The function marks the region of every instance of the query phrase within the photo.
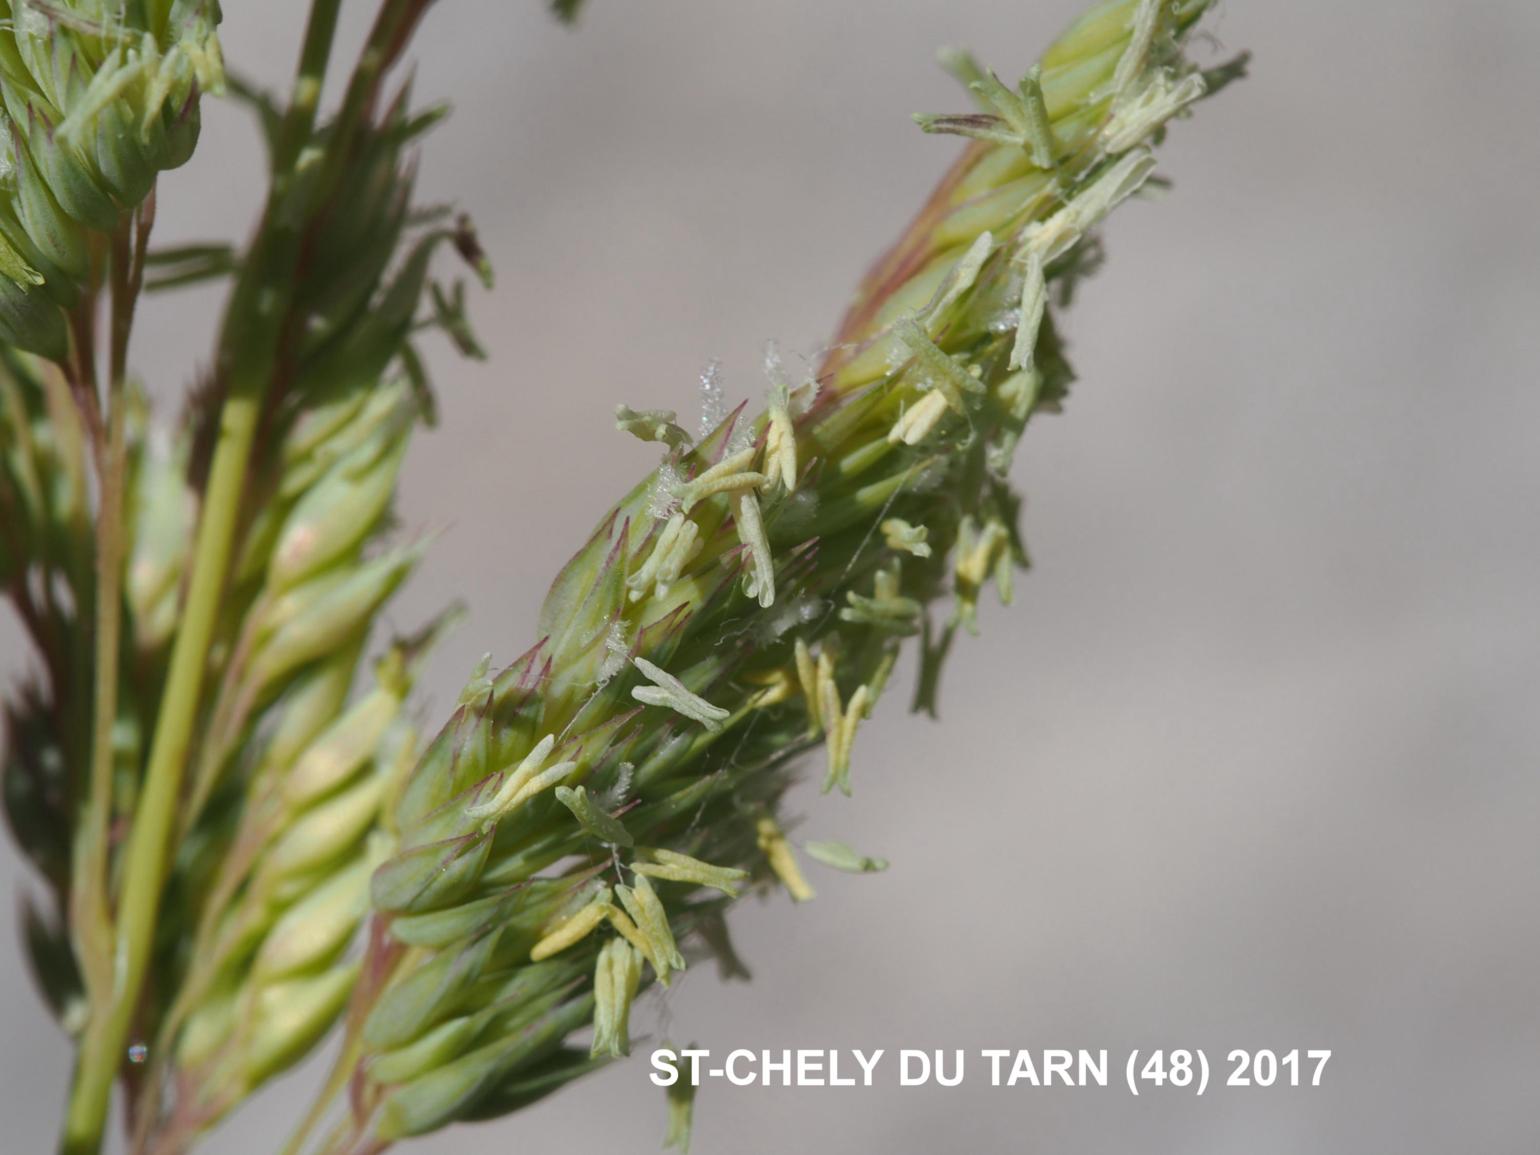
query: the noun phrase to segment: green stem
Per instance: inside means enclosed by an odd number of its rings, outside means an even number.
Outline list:
[[[221,341],[220,367],[228,383],[191,568],[189,592],[174,646],[141,792],[124,855],[122,893],[118,909],[113,1000],[107,1008],[96,1008],[82,1042],[61,1144],[64,1155],[94,1155],[101,1146],[111,1094],[138,1007],[152,949],[186,763],[227,576],[251,452],[261,419],[298,246],[293,226],[281,224],[298,157],[311,135],[342,0],[314,0],[281,141],[274,158],[274,177],[253,257],[232,296]]]
[[[96,323],[105,256],[100,237],[91,238],[90,273],[81,300],[70,316],[71,356],[61,368],[84,433],[85,454],[81,464],[79,507],[82,531],[76,539],[80,550],[71,560],[71,588],[79,620],[86,628],[59,630],[69,643],[67,698],[64,705],[66,758],[72,794],[83,815],[89,810],[94,685],[93,670],[96,642],[88,614],[98,604],[97,573],[100,566],[100,518],[92,528],[87,468],[96,478],[99,492],[107,483],[108,434],[101,406],[96,353]],[[77,941],[84,954],[84,980],[92,981],[92,954],[99,955],[103,973],[110,964],[111,942],[94,940],[89,918],[71,927],[83,933]],[[43,594],[52,619],[59,624],[65,620],[53,590],[45,585]],[[67,915],[73,920],[79,911],[72,906]],[[71,848],[72,856],[80,850],[78,843]]]
[[[108,903],[109,829],[112,804],[113,740],[118,708],[124,538],[124,495],[126,468],[126,358],[139,282],[136,271],[134,222],[126,215],[112,239],[111,270],[112,329],[107,402],[107,441],[99,479],[94,671],[95,683],[91,750],[86,792],[76,844],[70,908],[71,925],[90,1005],[101,1006],[112,994],[112,921]],[[141,252],[154,211],[150,199],[137,229]]]
[[[125,852],[122,899],[119,908],[114,997],[105,1017],[94,1017],[83,1042],[66,1128],[64,1150],[72,1155],[98,1151],[110,1095],[145,977],[170,850],[168,837],[175,817],[184,766],[231,549],[247,461],[261,410],[261,390],[246,386],[231,393],[222,413],[220,435],[209,479],[186,607],[173,655],[142,792]]]

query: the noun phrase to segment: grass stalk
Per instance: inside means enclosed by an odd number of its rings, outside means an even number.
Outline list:
[[[90,759],[82,821],[75,844],[75,884],[71,893],[71,922],[90,1003],[95,1007],[111,997],[113,923],[109,904],[110,836],[115,727],[118,713],[125,525],[124,497],[127,453],[126,415],[127,355],[136,302],[142,282],[142,256],[153,220],[153,194],[136,220],[127,215],[113,235],[111,250],[111,343],[106,402],[106,444],[100,467],[96,539],[97,570],[94,639],[94,687]]]

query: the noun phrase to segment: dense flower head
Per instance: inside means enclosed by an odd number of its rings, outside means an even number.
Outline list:
[[[462,285],[434,279],[433,255],[452,246],[487,284],[492,274],[468,218],[415,203],[415,143],[440,117],[383,80],[428,0],[386,0],[337,113],[316,116],[338,3],[315,5],[290,106],[247,89],[272,152],[273,191],[250,248],[194,244],[146,255],[157,174],[186,160],[197,137],[199,98],[222,85],[218,0],[0,0],[0,576],[43,660],[38,676],[4,706],[3,809],[53,899],[28,908],[26,947],[58,1018],[83,1044],[69,1131],[94,1151],[114,1080],[128,1072],[141,1148],[180,1150],[344,1022],[339,1059],[306,1129],[345,1099],[325,1151],[378,1152],[399,1138],[513,1110],[630,1050],[634,1001],[711,953],[726,977],[746,974],[727,937],[726,913],[744,893],[778,889],[798,903],[813,899],[821,867],[862,875],[888,863],[838,841],[802,842],[787,798],[809,754],[825,794],[864,791],[879,777],[858,744],[906,645],[919,650],[915,708],[934,711],[941,667],[959,632],[977,632],[990,586],[1004,603],[1026,558],[1009,471],[1027,421],[1058,410],[1073,379],[1054,318],[1101,257],[1097,227],[1151,179],[1164,127],[1236,70],[1199,71],[1182,53],[1186,33],[1212,0],[1103,0],[1012,85],[961,52],[942,57],[973,98],[973,112],[915,118],[922,129],[970,141],[908,229],[866,277],[827,350],[801,369],[767,346],[758,406],[733,406],[715,362],[701,375],[699,417],[619,406],[614,425],[658,463],[607,514],[554,581],[527,652],[504,669],[481,662],[436,737],[422,743],[410,699],[422,656],[454,613],[391,643],[360,680],[385,607],[422,558],[425,542],[392,540],[394,495],[413,431],[435,411],[417,340],[431,330],[478,358]],[[94,400],[95,328],[110,300],[115,362],[123,358],[144,267],[149,289],[234,277],[219,354],[171,439],[153,436],[146,398],[115,365],[105,422]],[[670,1095],[669,1142],[688,1145],[692,1099],[682,1088]],[[122,542],[92,529],[118,504]]]
[[[921,641],[920,706],[933,702],[937,669],[957,629],[975,629],[980,595],[991,584],[1008,601],[1013,568],[1025,563],[1007,471],[1026,420],[1057,408],[1071,380],[1048,305],[1093,264],[1095,226],[1150,178],[1162,127],[1206,91],[1206,78],[1180,55],[1182,38],[1206,0],[1114,0],[1090,11],[1014,89],[960,54],[950,61],[981,107],[975,114],[919,118],[923,128],[974,139],[904,238],[867,278],[827,357],[805,378],[791,377],[773,348],[766,359],[765,410],[723,413],[716,373],[702,378],[707,430],[697,440],[670,411],[620,408],[617,426],[659,447],[663,462],[614,508],[555,582],[540,615],[537,644],[506,670],[473,677],[454,716],[386,807],[396,850],[372,878],[376,925],[357,1000],[361,1050],[351,1098],[359,1133],[380,1142],[511,1109],[626,1050],[628,1009],[643,985],[666,984],[705,945],[725,959],[723,909],[749,886],[779,885],[796,901],[813,896],[781,807],[800,754],[824,746],[823,789],[852,792],[856,733],[884,691],[905,637]],[[817,844],[817,861],[860,873],[883,863],[838,844]],[[590,1042],[573,1047],[568,1036],[591,1024]]]
[[[215,0],[0,0],[0,340],[58,359],[66,344],[61,309],[72,307],[91,270],[90,233],[112,229],[148,195],[158,174],[189,159],[199,132],[199,95],[224,87],[223,65],[216,29],[221,13]]]

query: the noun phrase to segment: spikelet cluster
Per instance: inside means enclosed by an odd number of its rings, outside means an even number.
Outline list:
[[[178,1105],[206,1127],[267,1078],[296,1061],[330,1027],[351,989],[355,965],[343,955],[366,908],[368,875],[384,847],[377,834],[383,795],[418,755],[415,730],[404,712],[415,658],[432,637],[398,641],[375,665],[372,689],[349,701],[377,617],[420,554],[420,545],[373,545],[388,524],[389,506],[418,409],[408,382],[390,376],[343,406],[315,406],[295,425],[278,451],[280,485],[247,535],[235,577],[230,645],[186,804],[184,838],[174,867],[172,916],[189,930],[162,958],[163,972],[181,976],[162,1028],[157,1057],[174,1062],[185,1094],[196,1099]]]
[[[1087,268],[1091,230],[1149,178],[1161,129],[1205,89],[1205,78],[1181,57],[1182,37],[1205,1],[1116,0],[1091,10],[1014,89],[963,56],[951,61],[981,105],[976,114],[920,118],[924,129],[975,138],[905,237],[868,277],[825,362],[807,380],[788,380],[778,357],[767,358],[767,407],[756,416],[732,411],[697,441],[670,412],[621,409],[618,426],[660,447],[663,463],[616,505],[557,579],[541,611],[537,644],[501,673],[480,671],[390,807],[387,820],[399,848],[372,876],[375,929],[357,1002],[351,1125],[359,1149],[515,1108],[627,1050],[630,1005],[644,986],[670,983],[699,945],[724,944],[722,910],[748,887],[780,886],[798,901],[813,895],[780,809],[798,755],[822,745],[824,789],[849,792],[866,778],[856,751],[859,730],[883,694],[904,638],[920,638],[925,656],[920,702],[929,701],[954,629],[975,627],[980,598],[991,584],[1008,600],[1012,568],[1025,562],[1005,470],[1027,419],[1058,407],[1070,380],[1048,299]],[[883,865],[838,843],[806,848],[818,861],[858,873]]]
[[[1090,11],[1014,86],[959,53],[946,58],[977,104],[973,113],[917,118],[922,129],[972,141],[908,231],[865,280],[826,357],[804,377],[767,352],[762,410],[728,409],[715,367],[703,376],[700,426],[665,410],[621,408],[617,428],[656,447],[660,464],[611,510],[549,591],[533,647],[506,669],[478,668],[438,737],[423,745],[407,706],[419,659],[446,621],[366,657],[382,611],[423,551],[390,538],[392,499],[412,433],[434,413],[415,334],[434,328],[475,358],[462,285],[432,282],[429,262],[446,244],[491,279],[469,223],[414,208],[411,145],[438,117],[376,92],[312,136],[307,151],[345,164],[301,164],[270,213],[302,256],[300,277],[265,299],[277,343],[207,665],[146,992],[134,1005],[132,1089],[142,1145],[180,1149],[268,1079],[303,1057],[350,1006],[337,1081],[349,1105],[328,1149],[378,1151],[398,1138],[513,1110],[630,1050],[634,1001],[712,952],[725,974],[742,974],[723,914],[747,890],[778,888],[799,903],[816,892],[803,860],[858,874],[887,864],[839,842],[797,843],[784,801],[803,757],[820,750],[822,789],[850,795],[872,779],[858,744],[907,638],[920,650],[917,708],[934,709],[941,666],[959,631],[975,631],[989,587],[1004,602],[1025,556],[1007,472],[1027,420],[1058,408],[1072,378],[1052,316],[1098,259],[1096,226],[1150,179],[1164,126],[1232,72],[1199,72],[1181,54],[1185,34],[1211,0],[1108,0]],[[102,274],[102,232],[117,228],[196,141],[199,96],[222,86],[217,0],[0,0],[0,580],[42,657],[40,674],[5,704],[4,805],[19,842],[52,891],[52,906],[26,909],[26,948],[57,1017],[74,1032],[87,1018],[78,960],[94,980],[106,962],[71,922],[89,749],[96,569],[89,434],[55,361],[69,352],[68,316]],[[122,655],[107,830],[133,819],[231,365],[225,356],[171,438],[155,436],[143,396],[128,387]],[[263,230],[249,252],[203,245],[151,256],[150,286],[167,287],[261,268]],[[688,1145],[692,1097],[681,1087],[670,1101],[669,1142]],[[106,907],[118,900],[122,844],[103,848]],[[283,111],[246,91],[271,137]]]
[[[410,146],[439,116],[412,114],[404,90],[357,139],[355,156],[333,196],[350,207],[345,217],[312,234],[314,272],[293,290],[291,371],[269,403],[268,434],[252,463],[252,507],[232,565],[222,639],[211,659],[216,679],[202,745],[193,763],[168,899],[168,918],[192,930],[163,950],[157,963],[177,998],[163,1009],[155,1051],[158,1075],[179,1088],[165,1125],[185,1131],[206,1128],[264,1081],[299,1059],[333,1025],[354,983],[357,961],[346,950],[366,910],[370,871],[393,845],[382,828],[384,800],[421,753],[406,707],[416,661],[454,615],[396,643],[375,665],[373,687],[349,704],[382,610],[424,554],[422,541],[389,542],[395,489],[414,430],[432,415],[432,394],[412,342],[425,328],[442,329],[467,355],[480,355],[464,312],[464,289],[430,280],[430,259],[445,244],[456,247],[485,281],[490,276],[468,223],[413,210]],[[215,419],[217,394],[189,412],[183,440],[194,463]],[[294,212],[328,210],[310,199],[301,187]]]
[[[335,189],[294,188],[283,219],[300,225],[315,266],[293,290],[284,324],[283,374],[268,396],[208,670],[207,699],[189,762],[162,918],[170,929],[155,945],[154,982],[135,1029],[146,1054],[144,1126],[187,1136],[209,1126],[254,1088],[301,1057],[334,1022],[352,987],[357,964],[347,947],[368,908],[368,875],[392,846],[382,827],[386,795],[421,753],[406,705],[417,661],[449,619],[394,643],[369,669],[368,649],[382,611],[423,554],[423,542],[392,540],[394,490],[414,431],[433,415],[433,395],[413,343],[425,330],[440,330],[468,356],[481,355],[466,317],[463,285],[431,279],[434,254],[453,246],[484,281],[491,276],[468,222],[413,207],[413,145],[440,114],[413,114],[404,90],[352,134],[351,159]],[[68,388],[52,366],[0,345],[0,582],[22,608],[46,674],[6,705],[5,810],[23,846],[55,893],[52,910],[28,910],[28,948],[58,1017],[72,1030],[81,1026],[84,1004],[67,914],[90,723],[95,546],[88,443]],[[187,568],[222,397],[217,378],[195,397],[174,434],[157,433],[138,390],[130,390],[124,574],[124,675],[115,732],[114,826],[131,819],[186,588]],[[168,288],[239,270],[242,256],[194,245],[153,259],[152,282]],[[177,3],[167,10],[185,32],[197,5]],[[279,118],[271,106],[259,110],[269,127]]]
[[[356,981],[357,961],[346,950],[367,910],[369,876],[385,847],[376,825],[382,797],[417,756],[415,729],[402,710],[412,682],[409,661],[418,643],[397,643],[376,665],[373,688],[350,706],[343,705],[358,646],[318,665],[295,686],[252,777],[240,830],[208,904],[198,946],[200,955],[173,1015],[177,1068],[196,1099],[178,1105],[205,1127],[270,1077],[302,1057],[334,1022]]]
[[[216,0],[0,0],[0,341],[59,360],[68,348],[64,312],[76,304],[80,288],[91,276],[91,233],[111,230],[148,195],[159,172],[179,166],[190,157],[198,135],[200,95],[224,88],[224,71],[216,28],[221,14]]]

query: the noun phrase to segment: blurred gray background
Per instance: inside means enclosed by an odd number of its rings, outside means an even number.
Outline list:
[[[843,838],[894,861],[881,877],[820,874],[815,904],[748,903],[732,924],[756,980],[723,987],[707,966],[638,1015],[643,1030],[712,1047],[1082,1047],[1333,1048],[1323,1087],[1130,1096],[1124,1090],[991,1090],[978,1066],[960,1089],[702,1090],[694,1150],[701,1155],[785,1152],[1533,1152],[1540,1073],[1540,612],[1540,454],[1540,231],[1532,204],[1540,177],[1540,9],[1528,1],[1227,3],[1210,25],[1228,49],[1254,49],[1253,76],[1174,130],[1162,163],[1175,192],[1120,211],[1109,233],[1110,265],[1086,290],[1068,323],[1080,379],[1066,416],[1033,424],[1018,465],[1036,568],[948,668],[941,724],[908,717],[894,692],[858,745],[854,800],[802,794],[806,836]],[[445,420],[413,447],[400,514],[409,531],[444,531],[393,617],[408,626],[459,594],[475,611],[432,666],[430,717],[440,715],[482,650],[508,659],[527,645],[543,587],[599,514],[654,458],[610,429],[615,402],[691,409],[702,364],[721,357],[730,396],[759,396],[762,342],[814,355],[865,266],[900,229],[958,147],[917,133],[910,111],[961,109],[963,97],[930,61],[938,44],[969,44],[1013,77],[1080,7],[1079,0],[783,0],[779,3],[595,0],[579,32],[559,30],[533,0],[444,0],[417,49],[419,97],[453,101],[457,114],[425,148],[422,192],[470,208],[498,265],[498,289],[473,303],[492,361],[471,366],[435,349]],[[421,1141],[419,1152],[652,1152],[663,1134],[664,1099],[636,1058],[514,1119]],[[51,1151],[69,1056],[22,974],[11,920],[0,919],[0,1105],[6,1152]],[[253,128],[229,107],[210,109],[199,157],[162,184],[162,241],[244,233],[260,195]],[[144,316],[135,359],[168,403],[206,354],[187,339],[214,323],[218,300],[193,294],[159,299]],[[227,3],[226,53],[239,68],[277,84],[290,71],[303,5]],[[316,1072],[288,1079],[240,1115],[210,1150],[271,1153]],[[0,620],[0,675],[26,667],[17,632]],[[25,874],[8,847],[0,853],[0,885],[11,890]],[[358,43],[370,4],[354,0],[343,46]]]

